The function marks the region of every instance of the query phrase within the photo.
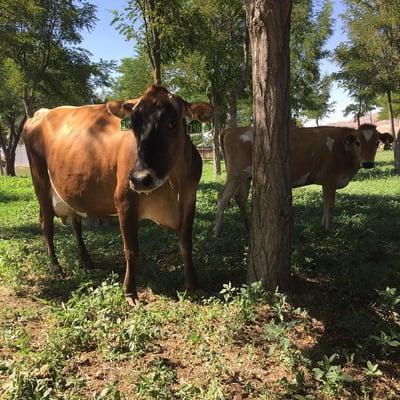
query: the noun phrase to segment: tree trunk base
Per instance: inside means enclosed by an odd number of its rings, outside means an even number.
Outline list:
[[[394,171],[396,174],[400,174],[400,137],[399,137],[393,142],[394,160]]]

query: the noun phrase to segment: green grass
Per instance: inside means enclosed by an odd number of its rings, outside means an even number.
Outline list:
[[[248,246],[244,228],[237,207],[233,204],[227,210],[221,239],[215,240],[212,235],[218,193],[224,179],[214,180],[211,163],[206,163],[199,191],[194,229],[194,260],[202,287],[215,294],[210,299],[198,301],[181,292],[183,285],[183,269],[175,235],[147,221],[141,222],[140,235],[141,258],[138,273],[140,304],[132,310],[126,306],[121,287],[124,264],[120,234],[116,223],[100,226],[85,225],[85,240],[97,268],[87,271],[77,261],[77,250],[70,227],[56,222],[56,248],[67,277],[61,280],[48,271],[44,244],[38,220],[38,206],[29,176],[0,179],[0,399],[15,399],[291,399],[398,399],[400,391],[400,316],[400,178],[392,174],[392,153],[378,153],[378,166],[373,170],[360,172],[346,188],[338,192],[335,216],[336,232],[330,236],[321,228],[322,203],[320,186],[301,188],[294,191],[295,218],[291,286],[286,293],[268,293],[258,285],[244,286]]]

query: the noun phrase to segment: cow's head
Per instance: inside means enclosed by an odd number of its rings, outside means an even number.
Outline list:
[[[164,87],[157,85],[150,85],[142,97],[124,102],[115,102],[109,103],[108,108],[111,113],[121,118],[130,117],[132,131],[136,138],[137,144],[137,161],[129,175],[131,189],[140,192],[148,192],[154,190],[163,185],[183,152],[186,140],[186,122],[185,118],[206,121],[212,117],[213,109],[209,103],[188,103],[179,97],[172,94]]]
[[[391,140],[386,135],[378,132],[375,125],[369,124],[362,124],[356,132],[355,134],[349,134],[345,140],[345,150],[353,152],[361,168],[374,168],[374,161],[377,149],[380,141],[384,143],[388,140]],[[391,141],[393,141],[392,137]]]

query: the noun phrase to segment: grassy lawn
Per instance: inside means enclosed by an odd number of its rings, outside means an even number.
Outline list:
[[[97,268],[88,271],[80,266],[71,229],[56,221],[56,248],[67,278],[62,280],[49,273],[43,239],[38,221],[38,206],[29,176],[0,179],[0,399],[11,399],[280,399],[400,399],[400,178],[392,174],[392,152],[378,153],[376,169],[360,172],[347,188],[338,192],[335,214],[336,233],[328,236],[320,225],[322,213],[321,188],[316,186],[294,190],[295,223],[294,228],[293,276],[289,292],[267,293],[256,284],[245,287],[247,241],[237,206],[233,205],[227,210],[221,240],[212,237],[217,195],[224,180],[214,180],[211,164],[206,164],[198,195],[194,232],[194,260],[202,287],[215,294],[207,300],[192,299],[180,291],[183,285],[183,270],[175,235],[147,221],[141,222],[140,237],[141,258],[138,273],[140,304],[132,310],[126,306],[121,287],[124,264],[120,234],[117,225],[85,226],[85,240]]]

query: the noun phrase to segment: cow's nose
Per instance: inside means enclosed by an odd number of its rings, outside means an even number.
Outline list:
[[[363,162],[362,165],[363,168],[369,169],[374,167],[374,162],[369,161],[367,162]]]
[[[154,181],[153,177],[151,173],[146,171],[146,172],[142,171],[144,172],[134,173],[130,174],[129,178],[132,183],[134,187],[134,190],[139,191],[147,191],[152,189],[154,185]]]

